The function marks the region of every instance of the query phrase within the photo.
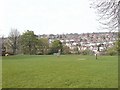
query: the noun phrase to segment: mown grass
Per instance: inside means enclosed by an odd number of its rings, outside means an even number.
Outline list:
[[[2,71],[3,69],[2,76],[3,75],[2,79],[3,79],[2,83],[2,87],[5,88],[117,88],[118,86],[118,61],[117,56],[100,56],[96,61],[94,56],[89,56],[71,55],[65,55],[67,56],[62,56],[58,57],[54,56],[13,56],[3,57],[2,66],[3,64]]]

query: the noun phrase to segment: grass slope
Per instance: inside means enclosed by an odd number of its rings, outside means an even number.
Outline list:
[[[54,56],[13,56],[3,57],[3,62],[2,60],[3,68],[3,84],[2,82],[3,88],[117,88],[118,86],[118,63],[117,56],[100,56],[98,60],[97,59],[96,61],[94,56],[88,56],[70,55],[65,55],[67,56],[62,56],[58,57]]]

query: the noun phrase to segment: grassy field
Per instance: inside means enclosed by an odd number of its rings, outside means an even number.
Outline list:
[[[64,55],[59,57],[53,56],[13,56],[3,57],[2,65],[3,74],[2,79],[3,79],[2,83],[2,87],[5,88],[117,88],[118,86],[118,60],[117,56],[102,56],[98,57],[98,61],[97,59],[96,61],[94,56],[88,56],[72,55],[68,55],[64,56]]]

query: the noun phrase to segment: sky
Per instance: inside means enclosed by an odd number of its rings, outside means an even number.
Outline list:
[[[96,20],[96,15],[93,9],[90,8],[89,4],[89,0],[0,0],[0,35],[2,35],[6,36],[10,33],[11,29],[17,29],[21,34],[27,30],[31,30],[35,32],[35,34],[39,35],[40,34],[57,34],[74,33],[80,33],[97,32],[101,32],[96,28],[98,27],[98,23]]]

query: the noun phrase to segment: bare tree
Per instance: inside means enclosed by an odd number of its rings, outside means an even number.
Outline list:
[[[20,34],[18,30],[16,29],[11,29],[11,32],[9,34],[7,44],[10,48],[11,50],[12,48],[12,53],[15,54],[16,54],[16,50],[19,48],[19,44]]]
[[[120,13],[120,0],[91,0],[91,7],[95,9],[98,16],[98,19],[96,20],[98,20],[100,24],[100,28],[104,29],[108,29],[110,31],[114,31],[118,30],[118,29],[120,22],[120,17],[119,19]]]

